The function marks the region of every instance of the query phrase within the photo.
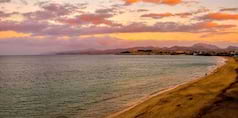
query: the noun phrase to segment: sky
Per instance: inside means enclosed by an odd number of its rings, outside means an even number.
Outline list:
[[[238,46],[238,0],[0,0],[0,55],[17,55],[40,54],[74,50],[79,50],[98,49],[102,50],[109,49],[136,47],[140,46],[168,47],[176,45],[183,46],[189,46],[198,43],[205,43],[214,44],[224,48],[231,45]]]

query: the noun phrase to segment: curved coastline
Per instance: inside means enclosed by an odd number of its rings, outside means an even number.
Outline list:
[[[183,89],[191,87],[195,84],[201,83],[201,81],[212,79],[215,75],[216,76],[222,72],[219,71],[224,71],[224,69],[230,66],[235,63],[235,59],[234,58],[224,57],[218,57],[223,59],[221,60],[223,61],[218,62],[216,66],[210,69],[208,73],[207,74],[203,76],[197,77],[197,79],[193,79],[190,81],[177,85],[166,88],[157,92],[151,94],[151,95],[141,99],[134,104],[127,108],[123,110],[112,114],[106,117],[107,118],[148,118],[146,117],[154,118],[153,115],[146,115],[149,110],[151,112],[148,114],[160,114],[160,111],[155,111],[158,113],[154,113],[147,108],[152,106],[155,107],[153,103],[158,102],[157,104],[163,99],[167,97],[167,96],[171,94],[175,94],[182,91],[181,89]],[[198,109],[200,109],[203,107],[199,107],[197,110],[198,112],[190,113],[190,115],[193,114],[191,117],[198,114],[199,111]],[[166,115],[160,117],[170,117],[172,118],[176,116],[171,116]],[[211,99],[209,99],[207,104],[211,103]],[[175,106],[180,108],[180,104],[179,104]],[[231,82],[232,80],[235,77],[231,77]],[[205,107],[206,105],[202,106]],[[190,96],[190,95],[191,94],[187,95]],[[194,98],[189,98],[192,99]]]

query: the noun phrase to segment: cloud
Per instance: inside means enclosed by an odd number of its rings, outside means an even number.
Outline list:
[[[29,33],[33,35],[34,36],[57,36],[70,35],[72,36],[81,34],[80,33],[80,29],[76,27],[72,27],[68,25],[61,25],[51,24],[47,22],[40,22],[32,20],[27,20],[29,21],[25,21],[18,23],[19,22],[8,21],[4,21],[0,22],[0,31],[13,31],[21,33]]]
[[[107,14],[114,13],[116,10],[116,8],[106,8],[104,9],[99,9],[95,11],[95,13],[102,14]]]
[[[193,15],[193,13],[185,12],[183,13],[174,13],[176,14],[170,13],[155,13],[145,14],[140,17],[147,17],[155,19],[159,19],[162,18],[175,16],[182,17],[182,18],[187,17]]]
[[[232,25],[220,24],[209,21],[207,22],[203,22],[196,24],[196,26],[201,28],[202,29],[212,29],[213,28],[218,29],[222,28],[220,29],[229,28],[236,27],[236,25]]]
[[[210,13],[206,15],[199,18],[201,20],[238,20],[238,14],[223,13],[218,13],[220,12],[216,13]]]
[[[107,19],[113,17],[113,15],[112,14],[92,13],[88,13],[86,14],[82,14],[77,16],[73,18],[62,18],[58,20],[62,23],[73,25],[91,24],[96,25],[100,25],[102,24],[110,26],[120,26],[120,24],[115,23],[112,21]]]
[[[192,12],[194,14],[196,14],[208,12],[211,10],[205,7],[202,7]]]
[[[26,18],[26,20],[31,21],[33,20],[38,22],[47,21],[51,21],[59,23],[61,23],[69,25],[84,25],[88,24],[93,25],[100,25],[102,24],[110,26],[121,25],[119,24],[107,19],[112,17],[117,13],[116,10],[118,9],[114,8],[111,8],[99,9],[94,12],[96,13],[85,13],[81,10],[88,4],[75,4],[77,5],[67,4],[51,3],[45,2],[47,3],[41,3],[37,4],[41,7],[41,10],[30,12],[23,14]]]
[[[27,21],[19,23],[11,22],[7,21],[9,22],[0,22],[0,31],[6,31],[8,30],[17,32],[22,33],[32,34],[32,36],[71,36],[69,37],[84,35],[95,34],[116,33],[123,33],[144,32],[203,32],[207,31],[208,32],[212,32],[217,31],[222,29],[236,27],[235,25],[218,24],[210,22],[201,22],[193,24],[188,24],[188,25],[172,22],[157,22],[156,24],[152,25],[147,25],[140,22],[127,25],[115,26],[110,23],[111,27],[105,26],[101,26],[95,25],[88,27],[80,27],[73,25],[64,24],[62,25],[50,24],[47,22]],[[106,23],[104,22],[99,22],[94,20],[91,22],[100,23]]]
[[[0,11],[0,21],[6,18],[8,18],[12,16],[12,15],[16,15],[20,13],[16,12],[13,12],[7,13],[3,11]]]
[[[0,31],[4,31],[9,30],[19,32],[27,32],[25,33],[31,32],[33,33],[40,32],[44,29],[50,26],[51,25],[49,25],[46,23],[42,23],[31,21],[24,22],[18,23],[11,21],[3,21],[5,22],[0,22]]]
[[[143,23],[139,22],[132,22],[131,24],[123,25],[113,21],[112,19],[115,15],[116,11],[120,8],[108,8],[98,9],[91,13],[85,13],[79,12],[81,7],[79,7],[76,5],[67,4],[51,3],[48,2],[44,3],[38,4],[42,9],[32,12],[24,13],[25,19],[22,21],[9,21],[5,20],[0,22],[0,31],[6,31],[8,30],[17,32],[22,33],[32,34],[34,36],[76,36],[88,34],[113,33],[117,33],[140,32],[198,32],[202,29],[200,28],[195,29],[191,27],[195,24],[186,25],[174,22],[159,22],[153,25],[147,25]],[[173,13],[147,14],[142,15],[142,17],[161,18],[174,16],[181,17],[187,17],[197,13],[200,13],[205,11],[204,9],[191,12]],[[9,14],[0,11],[0,17],[8,17]],[[141,11],[146,11],[148,10],[141,9]]]
[[[224,9],[220,9],[220,11],[238,11],[238,8],[222,8]]]
[[[24,5],[28,5],[28,2],[25,0],[20,0]]]
[[[6,13],[2,11],[0,11],[0,18],[3,18],[11,16],[9,15],[11,14]]]
[[[77,5],[65,4],[53,3],[47,4],[49,3],[42,3],[44,4],[40,4],[40,6],[42,10],[34,11],[35,12],[30,12],[23,14],[23,15],[29,19],[34,20],[49,20],[54,19],[65,16],[69,15],[73,13],[78,12],[78,10],[81,8],[76,6]]]
[[[0,0],[0,3],[7,3],[11,2],[11,0]]]
[[[135,21],[129,24],[124,25],[113,21],[112,19],[115,15],[116,8],[109,8],[99,9],[92,13],[84,13],[74,14],[75,12],[77,13],[79,9],[77,6],[68,4],[48,3],[44,3],[40,5],[42,9],[34,12],[24,13],[25,19],[22,21],[16,21],[0,20],[0,31],[15,31],[15,32],[31,34],[33,36],[75,36],[91,34],[119,33],[142,32],[188,32],[215,31],[226,28],[231,28],[236,26],[234,25],[228,25],[216,24],[212,22],[204,24],[200,23],[190,24],[184,24],[173,22],[158,22],[153,25],[146,25],[146,23],[138,22]],[[186,17],[194,15],[192,14],[202,13],[207,11],[207,9],[201,9],[191,12],[173,13],[143,14],[142,17],[148,17],[158,19],[156,18],[173,17],[175,16],[180,17]],[[6,13],[0,11],[0,19],[5,17],[9,17],[12,13]]]
[[[135,21],[134,23],[127,25],[119,27],[93,27],[85,28],[80,32],[83,34],[94,34],[111,33],[125,33],[142,32],[171,32],[183,30],[184,32],[184,27],[187,27],[184,25],[172,22],[159,22],[151,26],[149,26],[140,22],[136,23]]]
[[[133,23],[125,26],[117,27],[96,27],[84,28],[81,32],[82,35],[89,34],[95,34],[114,33],[127,33],[144,32],[191,32],[195,33],[204,32],[215,32],[228,28],[232,28],[237,26],[235,25],[219,24],[212,22],[200,22],[192,24],[188,24],[188,25],[172,22],[157,22],[156,24],[149,26],[145,24],[141,23]]]
[[[184,18],[194,15],[207,12],[210,10],[206,8],[201,8],[199,9],[198,9],[194,11],[188,12],[174,13],[166,12],[168,13],[155,13],[145,14],[140,17],[146,17],[150,18],[157,19],[168,17],[179,17]]]
[[[175,16],[171,13],[157,13],[159,14],[153,13],[149,13],[151,14],[145,14],[140,17],[147,17],[156,19],[160,19],[161,18]]]
[[[146,12],[150,10],[147,9],[138,9],[137,12]]]
[[[176,5],[183,2],[182,0],[122,0],[125,1],[126,4],[131,4],[139,2],[145,2],[150,3],[161,4],[172,5]]]

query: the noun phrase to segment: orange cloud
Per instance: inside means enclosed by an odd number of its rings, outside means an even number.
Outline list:
[[[23,37],[31,36],[29,35],[31,34],[20,33],[13,31],[0,31],[0,39],[9,38]]]
[[[175,5],[183,2],[181,1],[183,0],[123,0],[128,4],[130,4],[138,2],[145,2],[159,4],[160,4]]]
[[[141,0],[126,0],[127,3],[134,3],[139,1]]]
[[[178,4],[182,2],[182,0],[161,0],[161,3],[165,4],[174,5]],[[152,1],[156,1],[154,0],[149,0]]]
[[[193,13],[185,12],[183,13],[178,13],[174,14],[170,13],[157,13],[145,14],[140,17],[147,17],[156,19],[161,18],[168,17],[177,16],[183,18],[193,15]]]
[[[207,28],[211,28],[219,26],[217,23],[211,22],[206,22],[199,25],[202,27]]]
[[[206,19],[221,20],[238,20],[238,14],[234,14],[224,13],[211,13],[207,15],[203,18]]]
[[[236,27],[236,25],[232,25],[220,24],[212,22],[202,22],[204,23],[199,23],[198,26],[202,28],[227,28]]]

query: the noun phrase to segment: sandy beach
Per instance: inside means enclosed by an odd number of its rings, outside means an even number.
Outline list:
[[[196,80],[180,85],[170,88],[155,94],[139,102],[135,105],[120,112],[111,115],[106,118],[224,118],[225,116],[231,118],[238,118],[238,111],[237,113],[238,106],[238,86],[237,73],[238,64],[236,59],[232,58],[226,58],[226,63],[216,69],[210,73],[206,76]]]

